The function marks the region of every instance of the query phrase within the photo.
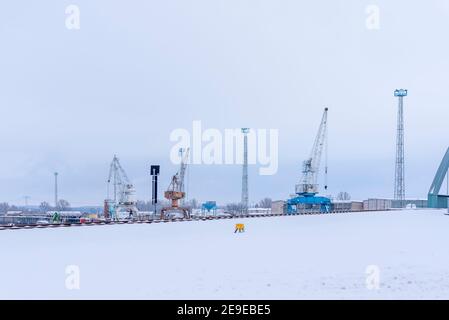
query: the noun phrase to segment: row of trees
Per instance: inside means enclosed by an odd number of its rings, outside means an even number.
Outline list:
[[[6,213],[8,211],[15,211],[19,210],[18,207],[17,207],[13,205],[9,205],[9,203],[5,202],[1,203],[0,204],[0,213]]]
[[[225,209],[230,212],[239,212],[243,210],[243,206],[242,203],[230,203],[225,206]],[[271,208],[272,200],[271,198],[264,198],[254,205],[255,208]]]
[[[154,210],[154,206],[151,201],[148,201],[138,200],[136,204],[138,210],[141,211],[152,211]],[[192,199],[187,201],[182,205],[195,209],[199,208],[199,205],[197,200],[196,199]],[[157,210],[158,210],[163,207],[169,207],[171,204],[171,202],[167,200],[163,199],[159,200],[158,201],[157,206]]]
[[[62,199],[58,201],[58,203],[56,207],[52,206],[47,202],[41,202],[38,210],[41,212],[45,212],[53,210],[65,211],[70,210],[71,207],[69,202],[66,200]],[[9,211],[21,211],[29,209],[27,208],[26,208],[14,205],[10,205],[9,203],[5,202],[1,203],[0,204],[0,214],[3,214],[8,212]]]
[[[271,208],[272,203],[272,199],[267,197],[261,200],[253,206],[256,208]],[[243,207],[241,203],[230,203],[225,206],[225,207],[227,211],[236,212],[240,211],[244,208]],[[352,198],[348,192],[342,191],[337,194],[336,199],[337,200],[348,201]]]
[[[341,200],[346,201],[351,200],[351,197],[349,193],[344,191],[338,193],[336,198],[337,200]]]
[[[56,207],[51,206],[48,202],[41,202],[41,204],[39,206],[39,210],[43,212],[54,210],[66,211],[70,210],[71,206],[69,202],[67,200],[61,199],[58,202]]]
[[[154,211],[154,206],[151,201],[147,201],[137,200],[137,209],[140,211]],[[257,208],[271,208],[272,199],[268,198],[264,198],[254,205]],[[193,198],[185,202],[184,205],[193,209],[197,209],[201,208],[201,204],[197,200]],[[223,207],[230,211],[237,211],[242,209],[241,203],[229,203]],[[163,207],[167,207],[170,206],[170,202],[164,199],[158,201],[157,208],[158,210]]]

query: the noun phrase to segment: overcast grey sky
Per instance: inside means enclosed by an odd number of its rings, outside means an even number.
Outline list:
[[[345,189],[356,199],[393,196],[395,133],[397,102],[393,96],[394,88],[408,88],[409,94],[405,101],[406,195],[410,197],[425,197],[436,169],[448,145],[449,0],[416,1],[344,0],[339,1],[257,0],[216,0],[112,1],[108,0],[38,1],[2,1],[0,8],[0,98],[1,117],[0,201],[22,204],[24,195],[31,196],[30,202],[52,201],[52,172],[60,172],[60,196],[74,204],[100,204],[106,195],[106,181],[110,162],[116,153],[136,186],[139,198],[148,200],[150,191],[148,168],[151,163],[162,163],[161,187],[165,188],[177,168],[169,162],[170,132],[177,128],[191,129],[193,120],[201,120],[203,127],[220,129],[245,127],[279,129],[279,171],[275,176],[258,176],[256,167],[250,167],[250,202],[267,196],[277,199],[287,198],[300,177],[301,164],[310,152],[324,106],[329,106],[329,187],[332,194]],[[200,200],[239,201],[241,188],[241,166],[191,166],[189,177],[189,195]],[[70,3],[80,7],[80,30],[67,30],[65,9]],[[366,8],[376,4],[380,10],[380,30],[366,29]]]

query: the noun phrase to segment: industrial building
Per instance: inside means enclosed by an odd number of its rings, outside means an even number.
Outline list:
[[[337,200],[332,202],[332,207],[333,211],[340,211],[344,212],[353,211],[363,211],[363,201],[349,201],[341,200]]]
[[[380,210],[390,210],[392,207],[392,200],[390,199],[378,199],[374,198],[372,199],[368,199],[363,201],[363,210],[373,211]],[[403,200],[398,200],[401,201]]]

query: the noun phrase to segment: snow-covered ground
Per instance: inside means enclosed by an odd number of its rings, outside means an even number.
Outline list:
[[[76,299],[80,298],[211,299],[277,299],[330,298],[343,299],[358,298],[367,299],[440,298],[449,299],[449,216],[442,210],[410,210],[399,212],[359,213],[328,215],[301,216],[152,224],[74,227],[68,228],[0,231],[1,252],[0,269],[0,298],[39,298]],[[245,223],[246,233],[234,234],[234,224],[238,222]],[[79,289],[67,289],[75,286],[79,267]],[[377,278],[380,289],[375,289]]]

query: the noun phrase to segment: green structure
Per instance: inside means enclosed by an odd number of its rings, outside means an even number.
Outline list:
[[[444,156],[436,174],[429,191],[428,196],[428,208],[448,208],[448,201],[449,195],[440,195],[440,190],[445,178],[449,168],[449,147]]]
[[[59,213],[57,212],[55,212],[52,217],[52,223],[60,223],[61,221],[61,217]]]

